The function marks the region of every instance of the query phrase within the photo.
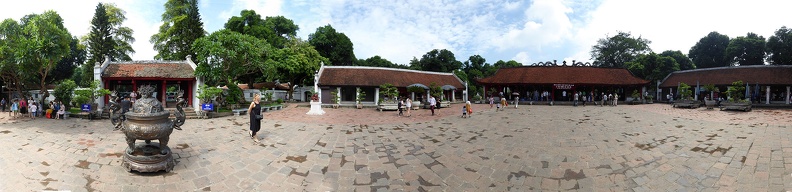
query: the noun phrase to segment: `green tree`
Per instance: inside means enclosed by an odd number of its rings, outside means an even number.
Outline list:
[[[224,28],[233,31],[252,36],[266,41],[271,45],[279,49],[284,47],[289,37],[296,36],[296,32],[299,28],[293,21],[282,16],[268,17],[264,19],[253,10],[242,10],[239,16],[233,16],[225,23]]]
[[[279,48],[283,48],[287,46],[289,39],[290,39],[296,36],[296,32],[300,29],[297,25],[295,25],[293,21],[283,16],[275,16],[273,17],[266,17],[264,21],[266,27],[271,29],[275,33],[268,33],[266,39],[273,47]]]
[[[784,26],[779,29],[775,31],[774,35],[768,39],[766,44],[768,60],[769,63],[775,65],[792,65],[792,30]]]
[[[398,100],[399,93],[397,88],[394,85],[387,83],[380,85],[381,98],[380,101],[384,101],[384,98],[387,97],[390,99],[389,103],[396,103]]]
[[[685,83],[680,83],[679,90],[680,98],[683,100],[692,100],[692,90],[690,90],[691,87]]]
[[[114,4],[110,3],[104,3],[108,17],[109,22],[111,27],[111,34],[113,41],[113,48],[110,52],[111,60],[116,61],[127,61],[131,60],[131,55],[135,53],[134,48],[130,45],[136,40],[133,36],[134,30],[128,27],[122,26],[123,22],[126,21],[126,12],[118,7]]]
[[[163,24],[159,27],[159,33],[152,35],[150,41],[154,45],[154,49],[159,52],[154,59],[173,60],[184,60],[187,55],[197,55],[191,47],[196,40],[204,36],[206,32],[204,30],[196,0],[168,0],[165,4],[165,11],[162,15]]]
[[[626,64],[627,69],[632,73],[638,77],[651,81],[655,81],[664,79],[667,75],[675,71],[679,71],[679,65],[674,58],[668,56],[664,56],[651,52],[652,53],[639,55],[634,61],[628,62]]]
[[[70,108],[70,105],[73,98],[73,93],[75,89],[77,86],[75,82],[69,79],[68,79],[59,84],[55,89],[53,93],[54,97],[55,96],[56,100],[62,101],[66,106],[67,104],[67,109]]]
[[[754,33],[748,33],[747,36],[740,36],[730,40],[729,44],[726,50],[726,56],[728,61],[733,65],[738,64],[742,66],[745,65],[763,65],[765,58],[765,45],[766,43],[765,38]]]
[[[12,19],[5,19],[0,25],[0,77],[8,90],[21,95],[24,87],[25,81],[27,79],[26,74],[22,72],[22,66],[18,58],[22,56],[17,54],[17,52],[22,45],[23,36],[23,27],[16,21]]]
[[[732,83],[732,85],[727,88],[726,94],[728,97],[728,101],[733,102],[747,102],[743,99],[745,91],[745,86],[742,81],[736,81]]]
[[[91,30],[87,37],[86,43],[89,51],[87,65],[84,65],[83,69],[84,73],[90,71],[92,74],[94,63],[104,61],[104,56],[109,56],[114,47],[114,43],[112,38],[111,27],[106,9],[103,3],[98,3],[96,7],[94,15],[91,21]],[[89,82],[93,81],[93,76],[85,76],[89,78],[83,80]]]
[[[723,67],[731,65],[726,58],[726,50],[729,44],[729,37],[720,33],[713,31],[706,36],[700,39],[689,51],[688,55],[691,59],[697,68],[704,68]]]
[[[667,50],[658,55],[668,57],[670,57],[674,59],[679,65],[679,70],[685,70],[696,69],[695,65],[690,58],[685,55],[680,51],[675,51]]]
[[[275,61],[271,60],[264,66],[262,66],[261,70],[267,70],[268,73],[265,73],[269,80],[278,79],[282,82],[290,82],[293,84],[312,84],[315,70],[316,71],[320,69],[320,63],[329,61],[322,56],[307,42],[295,37],[291,37],[283,49],[278,50],[274,55]],[[293,98],[294,86],[290,86],[288,92],[289,98]]]
[[[266,66],[262,67],[266,62],[266,57],[271,51],[271,46],[264,41],[251,36],[224,29],[214,32],[208,36],[197,39],[192,45],[193,51],[197,53],[197,57],[198,65],[195,72],[196,76],[204,78],[207,84],[211,86],[225,85],[229,87],[235,87],[239,77],[249,74],[259,73],[263,70],[270,68]],[[234,95],[231,97],[240,97],[243,95]]]
[[[406,69],[409,67],[405,65],[401,65],[393,63],[392,62],[377,55],[374,56],[366,59],[361,59],[357,60],[354,64],[356,66],[365,66],[378,67],[397,68]]]
[[[32,16],[29,21],[23,24],[23,31],[24,37],[21,41],[21,45],[16,53],[22,65],[22,72],[31,77],[30,82],[39,87],[43,99],[49,96],[47,89],[47,78],[52,70],[62,58],[68,56],[70,52],[70,48],[69,43],[72,42],[72,37],[68,31],[63,25],[63,19],[54,11],[46,11],[43,14]]]
[[[327,64],[338,66],[347,66],[354,65],[356,58],[353,49],[353,44],[349,38],[343,33],[337,32],[330,24],[317,28],[315,33],[310,34],[308,41],[321,55],[331,62]]]
[[[454,54],[450,51],[445,49],[439,50],[435,49],[424,54],[417,64],[417,68],[424,71],[445,72],[451,72],[458,69],[462,68],[462,63],[456,60]]]
[[[649,48],[650,40],[639,37],[635,38],[628,32],[620,32],[616,35],[611,37],[606,36],[606,38],[598,40],[597,44],[592,47],[591,55],[594,60],[593,66],[604,67],[625,68],[626,63],[634,60],[638,55],[647,53],[652,50]]]
[[[75,71],[80,71],[77,67],[81,64],[83,64],[86,58],[86,52],[85,47],[80,44],[77,37],[72,37],[70,41],[70,49],[69,54],[62,58],[52,70],[46,81],[49,84],[55,83],[72,77]]]

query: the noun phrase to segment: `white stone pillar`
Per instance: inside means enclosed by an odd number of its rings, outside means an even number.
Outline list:
[[[748,84],[746,84],[746,99],[751,102],[753,102],[752,99],[752,92],[750,90],[750,85]]]
[[[455,102],[455,90],[452,90],[452,96],[451,101],[454,102]]]
[[[341,87],[336,87],[336,96],[339,98],[336,104],[340,104],[341,100]]]
[[[357,90],[361,88],[360,87],[356,87],[356,92],[355,91],[356,96],[355,97],[355,101],[357,101],[357,99],[359,96],[359,92]],[[355,103],[358,104],[360,103]]]
[[[415,101],[415,92],[411,92],[411,100],[414,101]]]
[[[374,104],[377,105],[379,104],[379,88],[375,88],[375,93]]]
[[[766,86],[766,104],[770,104],[770,93],[771,89],[770,91],[770,86]]]
[[[787,86],[786,89],[787,89],[785,98],[785,102],[786,104],[790,104],[790,86]]]

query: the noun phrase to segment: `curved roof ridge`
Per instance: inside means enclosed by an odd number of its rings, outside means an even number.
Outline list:
[[[134,60],[132,61],[114,61],[108,63],[110,64],[189,64],[185,61],[163,60]]]
[[[693,72],[706,71],[715,70],[732,69],[736,69],[757,68],[792,68],[792,65],[748,65],[744,66],[732,66],[722,67],[704,68],[700,68],[687,70],[683,70],[672,72],[675,73],[684,73]]]
[[[423,73],[427,74],[444,75],[453,75],[453,73],[436,72],[430,71],[426,71],[407,69],[381,67],[361,66],[325,66],[323,67],[330,68],[336,68],[357,69],[370,69],[385,70],[389,70],[407,72]]]

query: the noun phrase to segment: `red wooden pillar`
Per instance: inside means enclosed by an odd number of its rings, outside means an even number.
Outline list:
[[[185,90],[185,95],[184,95],[186,102],[188,106],[192,106],[192,85],[194,81],[188,81],[187,84],[187,90]]]
[[[104,89],[106,89],[110,90],[109,87],[110,87],[109,85],[111,81],[106,81],[104,84]],[[109,97],[106,95],[102,97],[104,101],[104,103],[109,103]],[[93,100],[92,103],[94,102]]]
[[[136,82],[133,78],[132,80],[132,84],[133,88],[132,90],[133,92],[137,92],[137,87]]]
[[[162,92],[160,93],[162,98],[161,102],[163,106],[163,108],[167,107],[166,102],[167,104],[166,99],[167,97],[165,93],[166,93],[166,80],[164,80],[163,79],[161,88]]]

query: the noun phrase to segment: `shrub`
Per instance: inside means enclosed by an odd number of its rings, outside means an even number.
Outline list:
[[[733,102],[747,102],[747,100],[743,100],[745,90],[745,86],[742,81],[736,81],[732,83],[732,86],[729,86],[726,92],[726,93],[728,97],[728,101]]]

